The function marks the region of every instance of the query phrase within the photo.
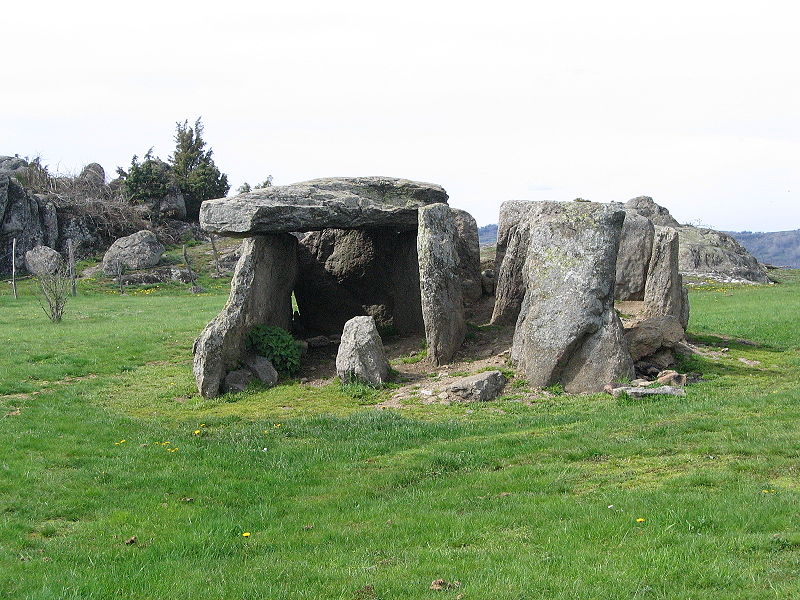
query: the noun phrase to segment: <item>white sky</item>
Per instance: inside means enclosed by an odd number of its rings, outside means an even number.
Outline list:
[[[4,57],[0,87],[0,154],[41,155],[47,164],[71,172],[90,161],[101,162],[109,175],[152,147],[164,159],[172,152],[175,121],[203,116],[206,140],[234,189],[245,180],[253,184],[271,174],[278,185],[324,176],[387,175],[439,183],[449,191],[451,204],[469,210],[481,224],[496,222],[499,204],[507,199],[622,200],[649,194],[682,222],[700,222],[720,229],[781,230],[800,228],[800,2],[738,0],[467,2],[344,0],[321,2],[100,2],[12,2],[2,8]]]

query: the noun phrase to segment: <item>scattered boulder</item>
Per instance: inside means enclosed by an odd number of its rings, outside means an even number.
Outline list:
[[[223,386],[223,391],[226,393],[238,393],[246,390],[247,387],[253,379],[253,374],[248,369],[239,369],[230,372],[226,375]]]
[[[615,296],[617,300],[630,301],[640,301],[644,299],[645,288],[648,277],[648,270],[652,249],[655,230],[653,223],[647,218],[632,210],[626,210],[617,259]]]
[[[614,289],[616,256],[625,213],[617,206],[586,202],[531,202],[519,213],[522,220],[516,226],[517,231],[526,230],[512,256],[510,243],[501,268],[511,262],[524,266],[522,286],[525,292],[515,331],[511,357],[524,373],[532,386],[543,387],[559,383],[570,393],[601,391],[607,382],[634,376],[633,363],[623,336],[623,326],[614,309]],[[501,295],[498,282],[498,301]]]
[[[105,254],[103,260],[103,270],[106,275],[116,275],[118,263],[127,269],[137,270],[154,266],[158,264],[165,249],[156,236],[152,231],[144,230],[119,239],[114,242]]]
[[[455,221],[451,209],[445,204],[435,204],[419,208],[419,227],[417,235],[417,249],[422,311],[428,345],[428,356],[434,365],[439,365],[449,362],[465,338],[466,330],[464,311],[463,290],[459,276],[459,260],[453,243],[456,233]]]
[[[123,285],[152,285],[171,281],[183,283],[191,283],[197,279],[197,275],[188,269],[176,267],[164,267],[136,273],[123,274],[121,278]],[[83,276],[92,276],[83,271]]]
[[[480,248],[477,221],[467,212],[460,209],[451,209],[455,225],[455,246],[459,261],[458,273],[461,280],[463,291],[463,299],[466,304],[472,304],[478,301],[483,296],[482,280],[480,264]]]
[[[502,390],[506,383],[506,377],[499,371],[489,371],[461,378],[447,386],[445,391],[450,395],[454,396],[456,400],[467,401],[487,401],[495,399]]]
[[[684,374],[680,374],[673,370],[664,370],[659,373],[656,378],[655,383],[662,385],[677,387],[682,387],[686,385],[687,381],[687,376]]]
[[[226,373],[237,368],[246,352],[246,337],[255,325],[274,325],[289,330],[291,326],[292,312],[291,294],[294,288],[297,274],[297,238],[288,234],[258,236],[245,240],[242,245],[242,254],[232,278],[230,296],[224,308],[206,327],[194,343],[194,360],[193,369],[199,392],[206,398],[217,397]]]
[[[671,315],[666,315],[655,317],[651,317],[639,322],[625,330],[625,336],[632,359],[636,361],[653,354],[663,348],[673,348],[684,339],[685,332],[678,318]]]
[[[48,275],[54,273],[64,266],[64,261],[61,255],[56,251],[46,246],[38,246],[28,251],[24,254],[25,266],[29,273],[36,275]]]
[[[261,188],[229,198],[205,201],[200,209],[200,223],[205,231],[232,236],[248,236],[258,234],[334,229],[352,229],[368,227],[388,227],[413,231],[417,226],[417,209],[428,204],[447,203],[448,197],[442,186],[388,177],[320,178],[290,185]]]
[[[277,384],[279,377],[271,361],[265,357],[255,354],[249,354],[244,357],[243,363],[258,380],[267,386],[271,387]]]
[[[381,385],[388,380],[389,365],[384,350],[382,341],[377,329],[374,318],[369,316],[359,316],[351,319],[345,324],[336,360],[336,372],[342,382],[358,381],[373,385]]]
[[[177,186],[171,186],[167,194],[157,202],[157,208],[158,212],[162,217],[179,220],[185,219],[187,214],[186,204],[183,194]]]

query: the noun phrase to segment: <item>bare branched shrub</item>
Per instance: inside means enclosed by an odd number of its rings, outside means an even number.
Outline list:
[[[39,301],[42,308],[45,313],[52,322],[57,323],[61,321],[64,311],[66,303],[70,293],[70,279],[68,273],[65,268],[61,267],[50,273],[44,273],[36,276],[40,288]]]

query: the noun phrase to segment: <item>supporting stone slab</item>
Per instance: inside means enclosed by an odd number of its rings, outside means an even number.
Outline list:
[[[648,267],[652,251],[655,231],[653,223],[647,218],[632,210],[627,210],[621,236],[616,266],[616,280],[615,295],[617,300],[626,301],[643,301],[648,274]]]
[[[561,384],[568,393],[601,392],[607,383],[634,375],[633,363],[623,336],[623,326],[614,309],[615,266],[624,213],[619,207],[596,203],[556,202],[530,202],[518,227],[527,231],[527,243],[523,271],[525,294],[518,316],[511,356],[532,386],[539,387]]]
[[[656,228],[649,265],[647,281],[644,292],[645,316],[649,317],[672,316],[678,318],[685,331],[688,324],[688,298],[683,288],[682,277],[679,271],[679,237],[677,231],[670,227],[660,227]]]
[[[217,396],[228,371],[238,368],[239,363],[246,354],[246,336],[254,326],[263,324],[278,326],[288,330],[291,326],[292,310],[291,296],[297,277],[297,239],[288,233],[251,237],[242,243],[241,254],[232,279],[230,296],[223,310],[207,325],[194,344],[194,362],[193,369],[198,389],[203,397],[209,398]]]
[[[422,310],[428,347],[428,355],[435,366],[449,362],[464,340],[466,331],[462,285],[459,276],[459,263],[455,240],[457,235],[455,221],[451,209],[445,204],[437,204],[420,208],[417,240]]]

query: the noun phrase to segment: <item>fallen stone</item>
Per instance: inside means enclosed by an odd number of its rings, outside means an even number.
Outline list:
[[[634,377],[633,363],[624,339],[622,324],[614,309],[614,291],[616,254],[625,213],[619,207],[606,204],[583,202],[530,202],[517,228],[527,230],[527,234],[518,238],[526,244],[516,248],[512,257],[510,246],[503,261],[503,271],[509,261],[524,265],[522,285],[526,290],[516,323],[511,358],[524,373],[531,387],[545,387],[559,383],[570,393],[596,392],[603,389],[604,382]],[[496,297],[500,300],[500,287]]]
[[[650,388],[646,387],[639,387],[626,386],[613,388],[610,392],[614,397],[619,397],[625,394],[634,398],[640,398],[645,396],[656,395],[685,396],[685,391],[682,387],[664,386]]]
[[[238,237],[269,233],[282,233],[328,229],[351,229],[367,227],[388,227],[410,230],[417,228],[417,212],[420,207],[436,203],[447,203],[448,197],[442,186],[388,177],[320,178],[319,179],[288,185],[263,188],[228,198],[206,201],[201,205],[200,224],[205,231]]]
[[[117,239],[106,252],[103,259],[103,270],[106,275],[117,275],[117,265],[121,265],[125,269],[135,270],[149,268],[158,264],[165,249],[153,232],[148,230],[143,230],[129,236]]]
[[[677,317],[669,316],[652,317],[639,322],[632,327],[625,330],[625,335],[632,358],[636,361],[653,354],[662,348],[673,348],[684,339],[685,333]]]
[[[279,376],[270,360],[263,356],[255,354],[249,354],[244,357],[243,363],[257,379],[267,386],[271,387],[277,384]]]
[[[244,391],[252,380],[254,375],[247,369],[239,369],[229,372],[224,379],[223,390],[226,393],[236,393]]]
[[[311,338],[306,339],[306,342],[310,348],[320,348],[330,346],[331,342],[328,337],[324,336],[316,336]]]
[[[463,290],[459,276],[459,264],[453,241],[455,237],[455,224],[451,209],[445,204],[436,204],[419,209],[419,226],[417,238],[417,249],[422,312],[428,346],[428,356],[433,364],[437,366],[449,362],[465,338],[466,326],[464,313]]]
[[[487,401],[492,400],[497,397],[502,390],[506,383],[506,379],[500,371],[489,371],[461,378],[447,386],[446,391],[448,395],[455,396],[455,399],[462,401]]]
[[[29,273],[39,276],[52,274],[64,267],[65,263],[61,255],[56,251],[46,246],[38,246],[28,251],[24,254],[25,266]]]
[[[374,318],[367,316],[358,316],[350,320],[345,324],[336,360],[336,366],[337,374],[342,382],[358,381],[372,385],[381,385],[387,381],[389,367],[381,338],[377,330]]]

